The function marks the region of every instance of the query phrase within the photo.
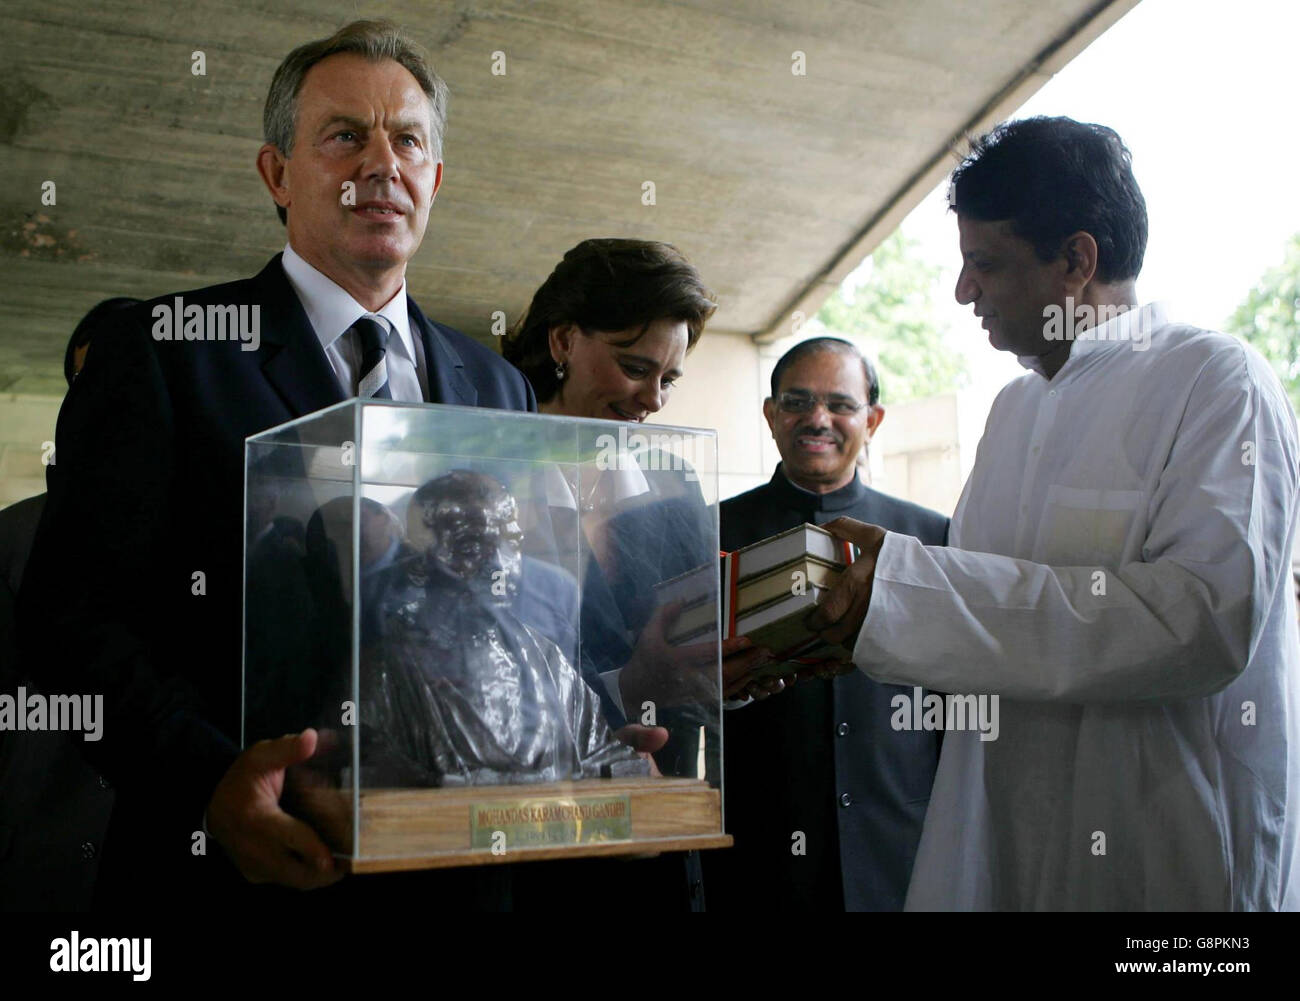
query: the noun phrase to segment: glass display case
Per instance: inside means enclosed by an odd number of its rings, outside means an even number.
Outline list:
[[[354,872],[725,846],[721,805],[721,699],[716,441],[715,432],[460,407],[352,400],[251,437],[246,442],[244,596],[243,745],[312,727],[320,734],[316,756],[288,773],[282,802],[313,826]]]

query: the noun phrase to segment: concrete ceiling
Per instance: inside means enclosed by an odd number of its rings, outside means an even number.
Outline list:
[[[762,338],[779,332],[795,309],[809,314],[950,167],[953,141],[1006,115],[1138,0],[754,0],[750,2],[605,0],[471,0],[375,4],[301,1],[268,6],[260,0],[201,3],[50,0],[7,7],[0,19],[0,145],[6,183],[0,187],[0,392],[61,395],[63,347],[76,320],[99,299],[114,295],[149,296],[252,274],[283,244],[283,231],[254,169],[264,95],[275,66],[291,48],[358,16],[391,16],[425,47],[452,89],[444,180],[423,246],[409,269],[409,288],[431,316],[487,340],[494,309],[514,320],[565,249],[589,236],[635,236],[673,241],[695,262],[722,302],[710,329]],[[42,206],[42,183],[56,183],[56,205]],[[195,50],[205,53],[206,76],[190,72]],[[655,183],[656,205],[643,205],[643,182]],[[805,53],[806,76],[792,73],[795,51]],[[505,75],[492,74],[495,52],[505,53]]]

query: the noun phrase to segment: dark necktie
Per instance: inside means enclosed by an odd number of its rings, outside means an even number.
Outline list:
[[[386,325],[367,317],[361,317],[351,329],[356,331],[361,348],[361,374],[358,380],[357,396],[361,398],[382,399],[391,399],[386,361],[386,345],[389,335]]]

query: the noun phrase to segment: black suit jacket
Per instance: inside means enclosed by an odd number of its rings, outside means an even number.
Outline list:
[[[711,910],[901,910],[937,764],[941,733],[924,731],[896,732],[890,727],[891,698],[911,688],[881,684],[856,671],[829,681],[806,680],[777,696],[725,713],[725,816],[736,847],[706,857],[706,886]],[[927,545],[946,545],[949,519],[933,511],[877,491],[855,480],[840,490],[819,496],[793,486],[778,467],[770,483],[721,503],[721,548],[731,551],[806,522],[820,525],[844,515],[918,538]],[[795,831],[804,834],[805,854],[793,854]]]
[[[113,801],[112,789],[81,756],[82,735],[47,731],[0,731],[0,912],[49,911],[84,911],[89,909]],[[13,589],[18,587],[45,501],[43,493],[0,510],[0,693],[13,696],[21,686],[31,693],[36,687],[19,667]]]
[[[110,315],[94,335],[87,361],[60,410],[48,498],[18,602],[24,662],[45,691],[104,694],[105,719],[102,741],[84,744],[85,755],[119,792],[101,867],[100,903],[145,904],[153,898],[192,891],[197,871],[194,833],[217,781],[237,754],[240,715],[244,438],[346,399],[277,256],[254,278],[180,293],[186,305],[260,305],[260,346],[247,352],[239,341],[155,341],[153,306],[173,304],[172,294]],[[432,322],[410,301],[411,326],[423,340],[431,402],[535,411],[533,390],[519,372],[490,350],[446,326]]]

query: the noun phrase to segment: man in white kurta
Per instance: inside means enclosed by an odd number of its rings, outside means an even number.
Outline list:
[[[1259,356],[1229,337],[1167,322],[1157,306],[1119,317],[1074,345],[1070,358],[1050,382],[1032,371],[1009,385],[994,403],[972,473],[953,518],[949,548],[925,547],[909,536],[887,535],[877,562],[870,608],[853,659],[879,681],[913,683],[955,693],[999,694],[1000,733],[988,742],[975,730],[947,733],[906,904],[909,909],[1269,909],[1296,905],[1295,877],[1297,761],[1297,625],[1289,579],[1296,510],[1297,454],[1294,419],[1278,383]],[[1141,352],[1122,334],[1136,322],[1149,324],[1150,348]]]
[[[1147,306],[1084,331],[1054,372],[1022,356],[1030,371],[1004,388],[992,408],[972,472],[954,514],[948,548],[929,547],[898,533],[879,534],[866,614],[853,651],[855,663],[879,681],[999,696],[1000,728],[992,741],[974,729],[947,732],[906,903],[907,909],[1128,910],[1291,909],[1300,903],[1296,797],[1300,796],[1300,651],[1291,576],[1300,456],[1293,412],[1274,373],[1254,350],[1227,336],[1170,322],[1159,307]],[[974,303],[996,346],[1012,349],[1012,298],[994,299],[997,265],[980,261],[981,248],[958,208],[967,260],[983,269],[957,297]]]

